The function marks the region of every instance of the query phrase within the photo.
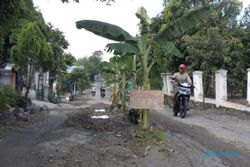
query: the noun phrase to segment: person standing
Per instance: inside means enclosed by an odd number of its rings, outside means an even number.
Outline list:
[[[52,85],[52,92],[55,98],[56,96],[57,98],[57,83],[58,85],[57,80],[55,80]]]

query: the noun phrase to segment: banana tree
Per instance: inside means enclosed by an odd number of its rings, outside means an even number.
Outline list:
[[[117,65],[114,61],[110,60],[110,62],[105,62],[107,61],[101,62],[101,69],[102,75],[108,85],[111,85],[112,91],[111,102],[112,102],[111,106],[117,106],[118,104],[118,98],[117,87],[119,79],[118,77],[119,77],[120,72]]]
[[[112,86],[116,86],[115,87],[116,92],[111,92],[114,94],[112,95],[118,98],[114,100],[115,102],[120,101],[122,105],[123,111],[126,111],[126,97],[127,95],[126,90],[126,86],[133,76],[134,72],[132,66],[133,61],[132,57],[119,57],[115,56],[110,59],[110,62],[102,62],[101,69],[102,69],[102,73],[105,79],[107,79],[107,82],[110,83],[116,83]],[[115,105],[117,104],[112,104]]]
[[[175,39],[179,38],[190,29],[194,27],[198,23],[208,14],[210,10],[210,6],[206,6],[192,11],[189,14],[185,15],[169,25],[164,29],[155,35],[150,33],[147,33],[136,38],[132,36],[126,31],[120,27],[115,25],[103,22],[92,20],[83,20],[76,22],[76,27],[79,29],[83,28],[99,36],[119,42],[120,43],[113,43],[107,44],[107,51],[113,51],[114,54],[122,56],[134,54],[139,58],[143,71],[143,90],[149,90],[149,74],[150,70],[154,64],[156,60],[151,59],[152,55],[150,55],[152,47],[156,46],[162,48],[166,52],[172,54],[179,55],[180,53],[172,42]],[[146,30],[152,21],[148,16],[146,10],[142,7],[137,10],[136,15],[140,20]],[[148,109],[143,112],[143,129],[146,129],[148,126]]]

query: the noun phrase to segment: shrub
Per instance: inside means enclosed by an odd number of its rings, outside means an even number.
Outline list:
[[[16,107],[17,106],[17,102],[20,100],[21,96],[18,92],[8,87],[4,86],[0,86],[0,105],[3,106],[5,104],[7,104],[13,107]]]

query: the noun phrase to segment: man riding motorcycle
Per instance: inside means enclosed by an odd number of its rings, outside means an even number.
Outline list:
[[[173,100],[174,104],[175,104],[173,109],[176,110],[176,102],[178,94],[178,90],[180,86],[180,85],[185,83],[191,87],[192,85],[192,81],[189,75],[185,72],[186,68],[186,65],[184,64],[180,64],[179,67],[179,72],[174,73],[174,75],[172,77],[172,81],[170,81],[174,84],[175,92],[173,98]],[[188,109],[189,111],[189,106]],[[175,116],[177,115],[176,113]]]
[[[96,92],[96,87],[93,86],[91,89],[91,92],[92,96],[95,96]]]
[[[101,97],[104,97],[105,95],[105,86],[103,84],[100,89],[100,93]]]
[[[174,102],[176,100],[177,90],[176,90],[179,83],[183,83],[186,82],[190,85],[192,85],[192,81],[188,73],[185,72],[186,68],[186,65],[184,64],[180,64],[179,67],[179,72],[173,73],[175,74],[171,77],[174,78],[171,82],[174,84],[175,88]]]

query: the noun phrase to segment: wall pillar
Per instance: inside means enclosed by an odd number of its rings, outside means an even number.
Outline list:
[[[215,74],[215,78],[216,82],[215,80],[216,87],[215,85],[216,91],[215,89],[216,97],[216,105],[217,107],[221,105],[220,104],[227,100],[227,70],[221,69],[219,70],[217,70]]]
[[[166,81],[167,85],[166,89],[167,91],[167,95],[171,95],[170,96],[174,94],[174,88],[172,83],[171,82],[171,78],[170,77],[174,76],[170,73],[166,73]]]
[[[40,74],[39,72],[35,72],[34,75],[35,89],[36,91],[38,88],[39,73]]]
[[[203,92],[203,86],[202,75],[202,71],[194,71],[193,74],[193,84],[195,88],[194,89],[194,101],[199,101],[203,100],[204,93]]]
[[[161,73],[161,77],[163,82],[162,92],[163,90],[164,94],[167,94],[167,90],[166,86],[167,88],[166,79],[166,73]]]
[[[248,68],[247,71],[247,101],[249,105],[250,103],[250,68]]]
[[[170,76],[171,78],[172,76],[172,74],[170,73],[162,73],[162,77],[164,86],[163,85],[164,92],[165,94],[170,96],[174,94],[174,88],[172,83],[171,82]]]
[[[46,73],[43,73],[44,78],[43,82],[44,81],[43,85],[48,86],[49,86],[49,72],[44,72]]]
[[[45,72],[47,73],[43,73],[44,78],[43,83],[44,81],[43,86],[43,92],[44,94],[43,99],[44,101],[48,101],[49,93],[49,72]]]

